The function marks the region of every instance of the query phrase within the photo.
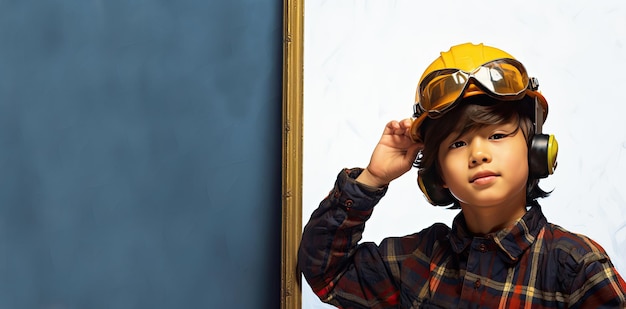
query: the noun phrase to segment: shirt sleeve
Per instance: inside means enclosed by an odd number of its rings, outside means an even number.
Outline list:
[[[363,169],[345,169],[339,174],[333,189],[314,212],[304,230],[299,250],[298,263],[300,269],[316,294],[323,301],[344,308],[387,308],[397,305],[399,292],[394,276],[387,262],[390,257],[383,257],[376,245],[372,243],[357,244],[361,239],[365,223],[372,213],[374,207],[386,192],[387,188],[375,189],[359,185],[354,179],[361,173]]]
[[[569,308],[626,308],[626,283],[617,271],[604,250],[596,243],[589,239],[586,239],[592,250],[576,257],[576,267],[568,267],[572,276],[572,280],[569,303]]]

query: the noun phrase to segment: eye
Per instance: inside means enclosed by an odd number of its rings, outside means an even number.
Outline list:
[[[464,146],[467,144],[463,141],[455,141],[457,142],[453,142],[450,146],[450,148],[455,149],[455,148],[459,148]]]
[[[508,134],[501,133],[497,133],[492,135],[491,134],[490,139],[494,140],[498,140],[506,137],[510,135]]]

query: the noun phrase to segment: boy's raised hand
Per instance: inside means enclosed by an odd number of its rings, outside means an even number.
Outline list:
[[[366,169],[357,177],[357,181],[368,186],[375,187],[382,187],[389,184],[393,180],[399,177],[410,170],[419,150],[423,148],[423,144],[413,142],[409,134],[409,129],[412,123],[412,119],[405,119],[400,121],[391,121],[386,125],[382,136],[375,148],[371,157],[370,162]]]

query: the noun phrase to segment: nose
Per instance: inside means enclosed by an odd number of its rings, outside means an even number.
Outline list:
[[[473,166],[485,163],[491,163],[492,157],[488,148],[484,143],[478,141],[474,141],[471,146],[471,154],[469,160],[470,166]]]

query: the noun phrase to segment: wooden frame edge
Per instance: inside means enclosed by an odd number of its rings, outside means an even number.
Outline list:
[[[282,114],[283,126],[282,148],[282,230],[281,253],[281,309],[301,309],[301,276],[297,268],[297,254],[302,228],[302,156],[303,134],[303,36],[304,10],[304,0],[283,0],[283,97]]]

